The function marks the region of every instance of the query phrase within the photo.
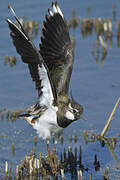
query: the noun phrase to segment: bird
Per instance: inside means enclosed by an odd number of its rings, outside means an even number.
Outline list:
[[[83,106],[78,103],[74,100],[73,96],[69,97],[69,88],[70,80],[72,72],[74,60],[74,49],[72,45],[67,24],[62,11],[57,2],[52,2],[51,9],[48,9],[48,13],[45,15],[45,19],[42,24],[41,41],[39,45],[40,49],[41,50],[37,50],[30,37],[25,31],[23,26],[16,15],[16,14],[12,7],[9,4],[8,6],[18,25],[18,26],[9,19],[6,19],[8,26],[10,30],[10,35],[17,52],[21,57],[22,61],[28,65],[29,71],[33,81],[34,81],[36,90],[38,91],[38,99],[36,104],[31,106],[26,109],[25,113],[20,115],[22,117],[35,129],[39,137],[46,140],[48,152],[49,152],[49,142],[51,138],[55,137],[54,149],[56,150],[57,139],[65,128],[72,123],[82,118],[83,112]]]

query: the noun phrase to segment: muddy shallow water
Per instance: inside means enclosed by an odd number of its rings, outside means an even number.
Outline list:
[[[60,155],[64,148],[68,149],[68,146],[72,146],[73,152],[76,146],[79,150],[80,144],[82,149],[82,161],[85,167],[88,168],[88,171],[83,171],[83,179],[88,179],[91,172],[93,176],[93,179],[98,180],[102,179],[106,167],[108,167],[110,179],[120,179],[120,146],[119,138],[120,132],[120,109],[119,105],[106,135],[108,138],[117,137],[117,142],[116,147],[114,150],[114,156],[110,154],[109,150],[106,146],[102,147],[98,141],[97,141],[86,144],[83,135],[84,130],[88,131],[89,137],[93,133],[100,134],[120,94],[120,50],[117,44],[117,26],[120,15],[120,1],[115,1],[111,0],[107,1],[101,0],[100,2],[93,0],[90,5],[90,1],[79,2],[79,0],[75,1],[62,0],[59,4],[67,19],[70,19],[72,15],[72,9],[74,9],[77,17],[82,21],[85,18],[90,18],[95,19],[100,17],[104,19],[112,19],[112,45],[107,47],[107,54],[104,60],[101,61],[102,57],[102,49],[100,46],[99,52],[96,46],[97,37],[94,29],[92,34],[85,37],[82,36],[81,32],[81,28],[80,24],[75,30],[70,29],[70,35],[75,37],[75,61],[70,86],[74,97],[84,108],[84,116],[86,117],[87,121],[80,120],[72,124],[67,128],[65,130],[63,135],[64,139],[64,143],[63,145],[59,142],[57,146],[57,153],[58,159],[60,159]],[[25,2],[23,0],[18,2],[13,0],[9,1],[2,1],[0,8],[0,110],[7,108],[11,111],[18,109],[23,109],[35,103],[37,99],[37,93],[35,90],[34,85],[29,74],[27,66],[21,62],[20,57],[16,52],[9,35],[9,30],[5,18],[12,18],[7,7],[9,2],[14,8],[20,18],[23,14],[27,19],[34,20],[38,20],[40,29],[46,12],[51,3],[48,1],[39,0],[34,1],[30,0]],[[5,161],[12,163],[13,173],[16,166],[23,160],[25,156],[32,152],[34,145],[34,137],[36,136],[36,132],[22,119],[17,119],[15,122],[7,121],[4,112],[4,118],[0,120],[0,177],[4,176],[4,171]],[[37,138],[38,142],[36,148],[37,157],[41,151],[44,157],[47,154],[45,142]],[[4,55],[16,56],[17,62],[15,66],[11,67],[8,65],[4,65]],[[96,173],[94,165],[94,159],[95,153],[100,163],[100,168]],[[69,142],[69,135],[77,136],[77,142]],[[37,48],[40,40],[40,30],[37,38],[34,38],[34,42]],[[12,151],[12,143],[15,142],[15,151],[13,155]],[[71,175],[68,173],[65,175],[66,179],[70,179]],[[51,141],[50,145],[51,149],[53,145]],[[94,49],[94,56],[92,52]]]

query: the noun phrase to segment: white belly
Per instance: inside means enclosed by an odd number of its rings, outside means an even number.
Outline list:
[[[60,131],[64,128],[60,128],[57,124],[57,111],[55,109],[51,108],[47,109],[44,113],[39,119],[40,120],[36,120],[35,124],[33,126],[34,129],[36,129],[38,134],[40,138],[46,139],[50,139],[50,136],[59,133],[59,131]]]

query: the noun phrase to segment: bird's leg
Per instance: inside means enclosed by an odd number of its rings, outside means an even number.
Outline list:
[[[55,139],[53,149],[53,153],[56,153],[56,148],[58,141],[56,140]]]
[[[54,153],[56,153],[56,143],[54,143],[53,152]]]
[[[50,151],[49,144],[47,144],[47,149],[48,155],[50,155]]]
[[[47,145],[47,150],[49,156],[50,154],[50,150],[49,145],[49,141],[48,139],[46,143]]]
[[[52,165],[52,170],[53,174],[56,174],[57,172],[58,166],[57,161],[56,150],[57,140],[55,140],[52,152],[51,156],[52,154],[52,162],[51,167]]]

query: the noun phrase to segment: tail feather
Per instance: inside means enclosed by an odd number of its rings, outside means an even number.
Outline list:
[[[23,117],[29,124],[33,126],[35,122],[36,119],[38,119],[38,116],[34,116],[26,113],[24,114],[19,115],[19,117]]]
[[[19,117],[30,117],[31,115],[26,113],[24,114],[20,114]]]

